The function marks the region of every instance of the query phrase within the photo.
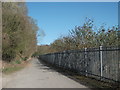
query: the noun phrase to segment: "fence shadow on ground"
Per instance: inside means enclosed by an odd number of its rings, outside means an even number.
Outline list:
[[[44,70],[44,72],[46,71],[53,72],[57,72],[51,67],[49,66],[51,65],[46,64],[46,63],[39,59],[38,58],[39,62],[35,62],[37,63],[35,64],[37,68]]]
[[[47,70],[51,72],[58,72],[60,74],[64,75],[73,80],[81,84],[86,86],[92,90],[103,90],[101,89],[106,90],[107,89],[111,90],[115,89],[113,90],[119,90],[119,88],[117,84],[109,83],[104,82],[96,79],[95,78],[87,77],[83,75],[78,74],[78,73],[73,71],[69,71],[69,70],[54,66],[55,65],[48,64],[50,63],[43,61],[45,60],[41,60],[39,57],[38,59],[40,63],[37,63],[39,67],[40,64],[41,62],[42,68],[39,69],[42,69]]]

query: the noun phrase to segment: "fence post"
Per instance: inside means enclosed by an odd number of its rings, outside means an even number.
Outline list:
[[[100,46],[100,73],[102,75],[100,75],[102,79],[103,73],[103,61],[102,50],[102,46]]]
[[[86,53],[87,48],[85,48],[85,68],[86,68],[85,72],[86,74],[85,75],[87,76],[87,62],[88,64],[87,59],[87,51]]]
[[[118,52],[118,82],[120,82],[120,50]],[[120,49],[120,45],[119,47],[118,45],[118,49]],[[119,1],[119,3],[120,3],[120,2]],[[120,85],[119,86],[120,88]]]

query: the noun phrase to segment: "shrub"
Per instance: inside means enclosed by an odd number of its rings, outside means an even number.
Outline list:
[[[22,58],[23,61],[25,61],[29,58],[27,57]]]
[[[21,64],[21,61],[20,60],[16,60],[15,63],[17,64]]]

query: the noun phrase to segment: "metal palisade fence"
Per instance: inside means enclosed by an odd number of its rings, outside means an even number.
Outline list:
[[[95,78],[99,80],[111,82],[120,82],[120,48],[118,46],[112,47],[104,47],[100,46],[99,48],[87,48],[79,50],[69,50],[61,52],[53,53],[42,55],[39,56],[41,60],[43,60],[49,63],[58,67],[60,67],[74,71],[75,71],[81,74],[86,75],[86,76]]]

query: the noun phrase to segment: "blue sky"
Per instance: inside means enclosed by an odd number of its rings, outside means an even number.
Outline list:
[[[74,29],[74,27],[80,25],[82,26],[84,22],[86,17],[90,18],[94,20],[94,24],[98,27],[104,23],[106,24],[106,28],[111,27],[115,25],[118,25],[118,3],[116,2],[27,2],[28,11],[28,15],[37,20],[37,23],[41,31],[42,29],[45,33],[45,37],[43,38],[38,38],[38,45],[45,44],[49,44],[51,43],[60,36],[63,35],[63,36],[68,34],[69,30]]]

